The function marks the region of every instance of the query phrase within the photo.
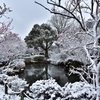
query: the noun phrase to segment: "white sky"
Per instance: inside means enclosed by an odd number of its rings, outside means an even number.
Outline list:
[[[46,10],[42,7],[36,4],[34,1],[37,1],[41,3],[47,7],[50,7],[51,9],[50,5],[47,4],[47,0],[0,0],[0,7],[1,5],[2,7],[4,2],[7,6],[8,7],[12,8],[10,9],[13,10],[12,12],[7,14],[7,16],[11,18],[12,19],[13,19],[12,27],[13,25],[14,27],[13,32],[19,34],[19,35],[23,40],[25,36],[28,35],[28,34],[31,30],[34,24],[39,24],[46,23],[49,19],[50,21],[50,19],[52,15],[49,11]],[[5,22],[9,21],[9,20],[3,17],[4,18],[0,18],[0,22]],[[63,4],[66,0],[63,0],[62,3]],[[87,15],[86,16],[88,19]],[[57,1],[59,0],[55,0]]]
[[[40,6],[33,2],[35,1],[35,0],[0,0],[0,6],[4,6],[3,5],[4,2],[7,6],[8,7],[12,8],[10,9],[13,10],[12,12],[7,14],[7,17],[9,17],[13,19],[12,27],[13,25],[14,27],[13,32],[17,33],[23,40],[25,36],[28,35],[28,34],[31,30],[34,24],[39,24],[46,23],[51,17],[51,16],[50,12],[49,12]],[[48,7],[50,5],[47,5],[46,0],[36,0],[37,1],[40,2]],[[3,17],[4,18],[0,18],[0,22],[5,22],[9,21],[9,20]]]

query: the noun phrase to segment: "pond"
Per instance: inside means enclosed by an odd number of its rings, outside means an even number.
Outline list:
[[[63,86],[67,83],[65,82],[72,82],[79,81],[79,77],[75,75],[71,75],[70,77],[67,77],[65,71],[64,72],[64,67],[60,66],[57,66],[49,64],[27,64],[25,70],[23,74],[22,72],[19,76],[20,78],[25,79],[28,83],[29,85],[33,85],[31,84],[37,81],[37,80],[48,79],[52,77],[52,78],[56,79],[57,83],[61,86]]]

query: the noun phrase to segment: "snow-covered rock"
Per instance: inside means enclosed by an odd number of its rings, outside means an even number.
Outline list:
[[[30,56],[28,57],[24,57],[25,61],[25,63],[30,63],[32,60]]]
[[[17,59],[13,60],[10,66],[14,69],[18,69],[25,68],[25,63],[23,59]]]

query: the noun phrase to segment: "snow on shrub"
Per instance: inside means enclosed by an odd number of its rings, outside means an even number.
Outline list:
[[[8,76],[8,73],[12,73],[13,74],[14,73],[12,68],[7,68],[9,67],[6,68],[2,70],[2,74],[7,74]]]
[[[82,100],[90,100],[95,99],[96,95],[96,92],[92,85],[88,84],[87,84],[84,82],[77,82],[70,84],[72,83],[66,83],[64,87],[60,87],[55,81],[54,79],[50,79],[46,80],[41,80],[34,83],[32,85],[30,88],[30,90],[33,92],[28,95],[32,96],[35,100],[46,100],[44,99],[49,100],[54,100],[52,99],[57,100],[75,100],[73,99]]]
[[[41,100],[50,99],[51,97],[51,100],[53,100],[53,99],[57,100],[57,98],[61,98],[63,94],[62,88],[56,83],[54,79],[49,79],[47,80],[43,80],[37,81],[31,85],[33,86],[30,87],[30,89],[32,92],[30,95],[34,98],[36,99],[34,100]]]
[[[7,80],[8,85],[12,90],[16,92],[20,92],[21,90],[19,89],[26,87],[24,86],[28,86],[27,82],[26,81],[21,79],[17,76],[10,76],[12,77],[8,77]]]
[[[0,74],[0,83],[4,83],[4,81],[6,81],[8,77],[8,75],[2,74]]]
[[[3,82],[7,82],[8,86],[12,89],[12,91],[16,92],[20,92],[20,89],[26,87],[24,86],[28,86],[27,82],[24,80],[20,79],[17,75],[15,76],[9,76],[4,74],[0,74],[0,82],[5,83]]]
[[[64,88],[63,86],[64,94],[65,99],[69,99],[67,100],[72,99],[81,99],[82,100],[83,97],[85,100],[87,100],[85,99],[90,100],[91,98],[95,98],[96,96],[96,92],[93,87],[93,85],[87,84],[84,82],[76,82],[72,84],[71,83],[67,84],[65,84]]]
[[[29,95],[35,99],[33,100],[75,100],[73,99],[82,100],[95,100],[96,98],[96,91],[93,86],[93,85],[85,83],[86,82],[80,82],[70,83],[66,83],[64,87],[59,86],[55,81],[54,79],[49,79],[47,80],[43,80],[37,81],[30,86],[30,91],[32,92],[29,92]],[[3,80],[3,81],[7,81],[9,87],[11,87],[11,90],[15,92],[20,92],[20,89],[23,88],[28,85],[27,82],[19,78],[18,77],[18,76],[9,77],[9,76],[2,74],[0,74],[0,81]]]
[[[5,94],[4,90],[5,92],[5,87],[2,85],[0,85],[0,100],[20,100],[21,97],[20,96],[15,94],[16,95],[11,95],[8,93],[9,94]],[[30,100],[28,98],[24,97],[24,100]],[[9,92],[12,93],[14,92],[9,89]]]

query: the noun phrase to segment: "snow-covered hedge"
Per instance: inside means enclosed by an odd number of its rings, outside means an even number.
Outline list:
[[[71,99],[75,100],[73,99],[82,100],[92,100],[94,98],[95,100],[96,95],[96,91],[94,89],[92,85],[88,84],[87,84],[84,82],[76,82],[71,84],[71,83],[68,84],[67,82],[64,87],[60,87],[55,81],[54,79],[50,79],[48,80],[41,80],[34,83],[32,85],[30,88],[30,90],[33,92],[29,94],[31,95],[29,96],[31,96],[36,100],[46,100],[44,99],[49,100],[73,100]]]
[[[34,98],[36,99],[34,100],[41,100],[50,99],[51,97],[51,100],[53,100],[54,97],[55,99],[56,100],[58,99],[56,98],[62,98],[63,92],[61,87],[56,83],[54,79],[50,79],[48,80],[43,80],[37,81],[31,85],[33,86],[30,87],[30,89],[32,92],[30,95]]]

